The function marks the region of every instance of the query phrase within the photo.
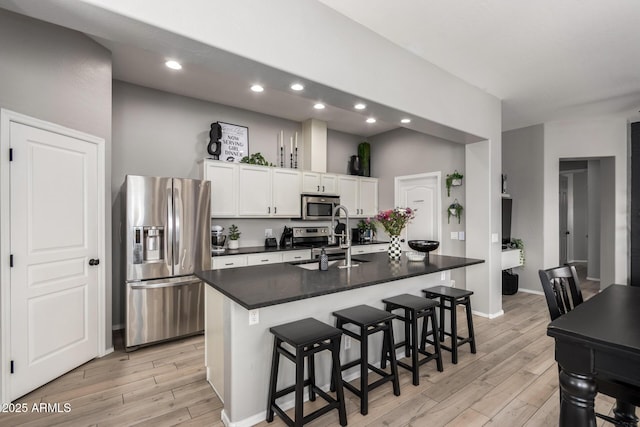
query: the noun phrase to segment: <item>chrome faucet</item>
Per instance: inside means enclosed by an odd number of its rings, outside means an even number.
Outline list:
[[[344,205],[336,205],[332,212],[331,224],[331,236],[334,240],[337,236],[340,240],[339,244],[340,248],[346,249],[345,264],[337,267],[341,268],[349,268],[354,267],[359,265],[357,264],[351,264],[351,231],[349,225],[349,213],[347,209]],[[344,211],[346,220],[346,228],[344,233],[336,234],[334,227],[336,213],[338,213],[341,209]]]

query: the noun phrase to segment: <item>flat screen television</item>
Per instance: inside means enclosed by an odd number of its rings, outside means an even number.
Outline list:
[[[502,198],[502,245],[509,244],[511,241],[511,228],[512,206],[512,199],[508,198]]]

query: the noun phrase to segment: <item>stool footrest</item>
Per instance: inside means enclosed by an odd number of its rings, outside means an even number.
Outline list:
[[[315,392],[326,401],[328,402],[328,404],[303,417],[302,423],[305,424],[327,413],[331,410],[339,408],[340,402],[313,384],[312,386]],[[274,403],[270,406],[283,420],[288,426],[294,426],[295,422],[280,408],[278,404]],[[287,393],[281,393],[287,389],[291,389],[290,393],[295,390],[295,386],[292,386],[276,394],[276,398],[283,397],[281,396]],[[304,386],[308,385],[307,380]]]

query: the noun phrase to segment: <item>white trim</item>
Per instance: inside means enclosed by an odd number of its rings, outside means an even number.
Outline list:
[[[568,263],[586,263],[589,261],[587,260],[570,260],[572,261],[568,261]]]
[[[17,123],[89,142],[97,145],[98,183],[96,190],[98,205],[98,258],[105,260],[106,250],[105,187],[106,183],[105,164],[105,140],[101,138],[5,109],[0,109],[0,261],[0,318],[0,401],[8,404],[9,388],[10,334],[10,273],[9,269],[10,241],[10,164],[8,155],[10,147],[10,123]],[[98,333],[96,354],[101,358],[114,350],[106,347],[106,281],[105,274],[107,266],[105,261],[98,265]]]
[[[524,288],[521,288],[517,290],[524,292],[524,293],[528,293],[538,295],[544,295],[544,292],[542,291],[532,290]]]
[[[587,280],[591,281],[595,281],[600,282],[600,278],[595,278],[587,276],[586,279]]]
[[[504,311],[502,310],[499,311],[495,313],[489,314],[483,312],[475,311],[477,310],[472,310],[472,314],[475,315],[482,317],[487,318],[491,320],[504,315]]]
[[[120,324],[116,324],[112,325],[112,331],[115,331],[124,329],[125,327],[124,323],[118,323]]]

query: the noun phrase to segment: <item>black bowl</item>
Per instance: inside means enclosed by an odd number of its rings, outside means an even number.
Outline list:
[[[421,252],[429,252],[434,250],[439,247],[439,242],[430,240],[408,240],[408,244],[411,249]]]

